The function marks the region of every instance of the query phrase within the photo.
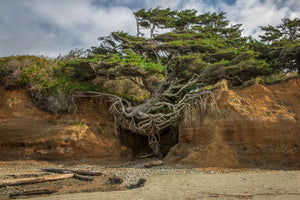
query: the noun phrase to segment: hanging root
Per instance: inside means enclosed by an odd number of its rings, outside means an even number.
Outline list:
[[[187,126],[193,123],[202,119],[205,114],[214,113],[220,113],[217,103],[215,99],[214,93],[210,91],[205,91],[203,92],[193,96],[189,101],[183,114],[183,121],[186,126]]]
[[[160,150],[160,135],[158,134],[150,133],[152,134],[148,134],[148,139],[149,145],[152,150],[155,157],[157,157],[161,158],[162,156],[162,154]]]
[[[205,91],[197,94],[187,94],[177,103],[170,103],[162,100],[155,103],[154,102],[152,107],[145,112],[142,112],[143,107],[141,105],[138,110],[137,107],[131,107],[129,103],[114,95],[96,92],[89,92],[81,93],[76,97],[87,97],[106,98],[110,104],[110,111],[114,117],[116,131],[121,129],[125,130],[126,129],[138,134],[148,137],[148,142],[155,156],[160,157],[162,156],[160,149],[160,138],[159,131],[170,126],[178,125],[183,115],[183,121],[185,125],[189,125],[202,118],[207,113],[214,113],[219,111],[213,92],[209,91]],[[168,108],[169,112],[166,113],[154,112],[162,108]]]

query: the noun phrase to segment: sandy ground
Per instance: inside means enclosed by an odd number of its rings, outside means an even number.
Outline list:
[[[273,199],[298,200],[300,199],[300,171],[261,171],[239,172],[221,173],[205,172],[197,174],[189,174],[167,175],[149,177],[143,188],[121,191],[102,192],[86,193],[81,193],[61,195],[54,195],[30,198],[36,200],[54,200],[58,199],[71,200],[99,200],[103,199],[107,200],[111,199],[126,200],[133,199],[158,200],[167,199],[165,200],[182,199],[190,200],[199,199],[254,199],[252,200],[260,199],[264,200]]]

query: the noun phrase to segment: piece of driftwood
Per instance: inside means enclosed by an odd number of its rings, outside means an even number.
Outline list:
[[[164,163],[160,160],[156,160],[158,161],[155,161],[148,163],[143,166],[146,168],[150,168],[155,166],[159,166],[163,164]]]
[[[40,182],[51,181],[65,179],[71,178],[75,175],[73,173],[71,174],[67,174],[55,175],[51,175],[39,177],[27,178],[22,178],[6,180],[0,180],[0,187],[3,186],[17,185],[24,184],[38,183]]]
[[[143,159],[153,157],[154,156],[153,152],[152,154],[148,154],[140,156],[139,159]]]
[[[88,181],[92,181],[94,178],[90,176],[81,175],[75,174],[74,174],[74,178],[76,178],[80,180]],[[73,173],[71,171],[63,171],[62,173],[66,174]]]
[[[76,178],[80,180],[88,181],[92,181],[94,178],[90,176],[81,175],[75,174],[74,173],[74,178]]]
[[[103,174],[102,172],[89,171],[81,170],[64,169],[60,168],[42,168],[43,171],[51,172],[62,173],[65,171],[69,171],[76,174],[83,175],[95,176],[99,176]]]
[[[24,191],[16,193],[13,193],[9,194],[10,197],[21,196],[38,195],[47,194],[50,194],[58,191],[59,190],[47,189],[37,189],[39,190],[34,190]]]

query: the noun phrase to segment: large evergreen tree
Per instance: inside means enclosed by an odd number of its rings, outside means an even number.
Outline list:
[[[92,49],[93,56],[101,59],[97,62],[91,62],[88,67],[92,68],[94,74],[112,79],[116,79],[124,77],[141,79],[141,82],[135,82],[140,87],[149,91],[149,98],[137,105],[118,96],[96,92],[88,92],[78,93],[77,96],[106,97],[111,103],[110,109],[114,116],[117,130],[126,129],[135,133],[148,136],[150,146],[156,155],[160,155],[159,141],[161,130],[170,126],[177,126],[180,119],[184,118],[187,123],[192,120],[188,114],[183,117],[183,113],[190,113],[195,107],[202,113],[209,111],[214,112],[218,110],[211,90],[207,90],[209,85],[213,85],[223,79],[227,79],[230,85],[240,85],[245,81],[257,76],[271,73],[266,62],[254,58],[260,55],[241,35],[241,24],[229,25],[224,12],[216,13],[206,13],[198,15],[196,10],[171,11],[170,9],[163,9],[157,8],[147,10],[143,9],[135,13],[137,25],[137,36],[122,32],[113,32],[110,36],[100,37],[101,45]],[[150,33],[149,37],[143,33],[145,29]]]
[[[262,52],[264,55],[263,57],[269,62],[274,70],[279,71],[291,72],[296,70],[300,73],[300,63],[299,59],[300,53],[300,19],[296,18],[292,19],[287,18],[283,18],[281,23],[275,27],[270,25],[264,27],[262,26],[260,27],[263,32],[264,30],[264,35],[260,35],[261,41],[266,44],[264,47]]]

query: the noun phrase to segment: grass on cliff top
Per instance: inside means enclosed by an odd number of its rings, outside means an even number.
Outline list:
[[[135,97],[129,95],[116,92],[111,92],[106,89],[92,83],[92,81],[82,79],[83,74],[88,76],[90,73],[80,69],[80,66],[89,62],[94,62],[97,60],[87,59],[65,60],[52,59],[36,56],[12,56],[0,58],[0,86],[3,85],[7,89],[16,89],[25,88],[35,103],[43,109],[55,113],[69,112],[75,109],[72,105],[70,109],[72,103],[71,96],[76,91],[95,91],[115,94],[131,100],[135,100]]]
[[[72,99],[72,94],[76,91],[95,91],[115,94],[136,102],[144,101],[138,97],[116,91],[113,92],[94,84],[92,80],[96,77],[89,65],[90,62],[97,63],[95,62],[101,61],[102,57],[96,57],[77,59],[52,59],[36,56],[12,56],[0,58],[0,86],[4,85],[6,89],[10,89],[25,88],[35,103],[43,109],[55,113],[70,112],[76,108]],[[295,73],[283,74],[274,74],[264,77],[259,77],[246,82],[241,86],[245,87],[254,84],[271,84],[285,80],[297,76],[296,71]],[[133,62],[135,63],[140,63],[142,68],[147,71],[150,71],[159,74],[163,74],[165,69],[164,66],[146,61],[136,55],[132,55],[123,59],[124,64]],[[230,65],[229,61],[221,60],[220,63]],[[111,62],[118,58],[112,58]]]
[[[34,87],[41,90],[46,90],[51,93],[54,93],[59,90],[64,90],[72,92],[76,90],[89,91],[103,91],[103,89],[91,84],[87,82],[81,82],[72,77],[70,73],[66,71],[66,67],[63,63],[58,60],[35,56],[11,56],[11,57],[0,58],[0,76],[2,79],[2,83],[8,88],[15,88]]]

